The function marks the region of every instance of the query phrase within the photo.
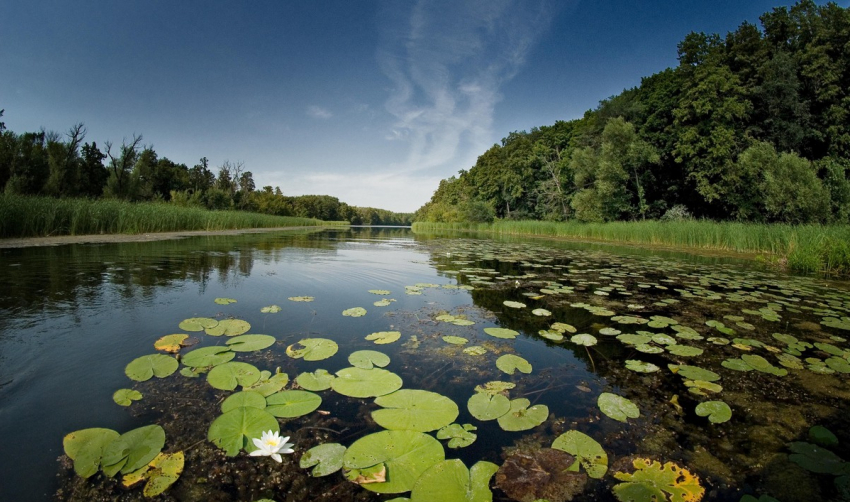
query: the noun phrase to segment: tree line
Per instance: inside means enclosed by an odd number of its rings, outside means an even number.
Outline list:
[[[334,197],[323,195],[285,196],[279,187],[266,186],[257,190],[251,171],[246,170],[243,162],[224,161],[214,173],[206,156],[192,167],[159,156],[152,146],[143,146],[141,134],[128,139],[119,146],[107,141],[101,149],[96,142],[85,142],[86,129],[81,123],[73,126],[64,134],[44,130],[19,134],[9,130],[0,121],[0,190],[6,193],[26,195],[44,195],[56,197],[114,198],[131,201],[160,201],[186,206],[196,206],[214,210],[241,210],[281,216],[295,216],[370,225],[410,225],[413,214],[398,213],[376,208],[351,206]]]
[[[582,118],[512,133],[481,155],[473,167],[442,181],[430,201],[416,212],[416,221],[489,221],[494,218],[521,219],[600,221],[702,217],[720,220],[801,223],[850,223],[850,11],[831,2],[820,7],[810,0],[803,0],[788,8],[782,6],[760,16],[760,27],[746,21],[724,37],[717,34],[690,33],[678,45],[678,65],[642,79],[640,85],[606,99]]]

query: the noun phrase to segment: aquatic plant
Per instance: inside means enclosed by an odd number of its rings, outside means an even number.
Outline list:
[[[295,444],[286,442],[291,438],[289,436],[281,437],[278,431],[269,430],[264,432],[260,438],[253,438],[252,441],[257,449],[249,453],[252,456],[269,456],[279,463],[282,462],[281,454],[286,454],[295,453],[291,447]]]

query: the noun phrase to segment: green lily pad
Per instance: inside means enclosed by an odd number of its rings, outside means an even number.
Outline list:
[[[320,361],[332,357],[338,350],[338,344],[332,340],[321,338],[307,338],[287,347],[286,352],[288,356],[297,359],[302,358],[306,361]]]
[[[489,335],[497,338],[506,339],[512,339],[516,338],[519,334],[518,332],[510,329],[504,328],[490,327],[484,329],[484,332]]]
[[[555,322],[549,327],[552,329],[558,331],[562,333],[567,332],[572,333],[576,333],[577,329],[572,325],[560,322]]]
[[[705,489],[699,485],[699,479],[688,471],[671,462],[665,464],[642,458],[638,458],[633,461],[634,473],[618,472],[613,475],[618,479],[625,482],[615,485],[613,491],[618,500],[622,502],[661,502],[665,501],[676,502],[696,502],[702,499]]]
[[[528,375],[532,370],[532,366],[528,361],[521,357],[513,354],[505,354],[498,358],[496,362],[497,368],[509,375],[511,375],[517,370]]]
[[[461,460],[455,459],[451,460],[445,460],[434,465],[422,474],[413,487],[410,502],[483,502],[492,500],[492,494],[489,485],[491,477],[497,472],[498,466],[490,462],[479,461],[469,470]]]
[[[832,452],[820,446],[805,442],[793,442],[789,444],[789,448],[793,453],[789,455],[789,460],[811,472],[822,474],[830,474],[834,475],[847,474],[848,465],[842,459]]]
[[[714,382],[720,380],[720,375],[709,370],[694,366],[684,365],[671,365],[673,364],[667,366],[672,372],[690,380],[698,380],[710,382]]]
[[[652,337],[652,342],[662,345],[674,345],[677,343],[675,339],[669,335],[661,334],[653,334]]]
[[[214,303],[221,305],[226,305],[237,302],[237,300],[230,298],[215,298]]]
[[[463,349],[464,353],[469,355],[478,356],[486,354],[488,352],[487,349],[481,346],[471,346]]]
[[[208,440],[224,450],[227,456],[236,456],[243,447],[248,452],[254,451],[257,447],[253,444],[252,439],[261,437],[264,431],[280,432],[278,420],[272,415],[264,410],[252,407],[237,407],[221,415],[214,420],[208,432]]]
[[[652,339],[651,335],[635,334],[622,334],[617,336],[617,340],[625,344],[630,345],[644,345],[649,343]]]
[[[200,317],[202,318],[191,318],[183,320],[179,324],[179,328],[185,331],[195,332],[199,332],[209,328],[215,327],[218,323],[216,319]]]
[[[817,425],[810,428],[808,435],[810,440],[817,445],[824,447],[830,447],[838,445],[838,440],[836,436],[824,426]]]
[[[296,378],[296,383],[301,387],[309,391],[314,391],[314,392],[326,390],[331,388],[331,383],[335,376],[331,374],[326,370],[322,369],[318,369],[313,372],[307,372],[299,374]]]
[[[505,396],[501,394],[490,394],[483,392],[477,392],[467,401],[467,407],[471,415],[475,418],[482,421],[495,420],[509,412],[511,405],[509,399]]]
[[[234,390],[239,385],[245,387],[249,387],[260,380],[260,370],[254,366],[250,364],[242,362],[226,362],[226,363],[213,367],[207,375],[207,381],[212,387],[222,390]]]
[[[282,309],[280,306],[276,305],[270,305],[261,308],[261,313],[277,313],[281,311]]]
[[[622,333],[622,331],[611,327],[604,327],[599,330],[599,334],[606,336],[616,336]]]
[[[242,335],[231,338],[226,341],[226,345],[234,352],[245,352],[262,350],[271,346],[276,342],[276,338],[270,335],[252,334]]]
[[[314,301],[315,298],[311,296],[297,296],[293,297],[289,297],[288,300],[295,302],[310,302]]]
[[[364,369],[371,369],[374,367],[386,367],[390,362],[390,357],[381,352],[369,350],[360,350],[349,355],[348,360],[352,366]]]
[[[377,307],[385,307],[390,305],[397,300],[391,299],[385,299],[387,298],[376,301],[372,304]]]
[[[580,466],[586,470],[589,477],[596,479],[601,479],[607,471],[608,467],[608,458],[607,454],[599,443],[589,436],[581,432],[572,430],[561,435],[553,442],[552,447],[566,452],[576,457],[577,462],[573,463],[569,470],[578,472]]]
[[[390,295],[392,291],[386,290],[381,290],[373,289],[368,291],[368,292],[376,295]]]
[[[336,373],[336,378],[331,381],[331,386],[334,391],[350,397],[365,398],[381,396],[395,391],[401,388],[403,383],[401,378],[396,374],[380,368],[375,368],[368,370],[360,368],[351,367],[342,369]]]
[[[700,348],[675,344],[677,345],[668,345],[666,348],[669,353],[682,357],[692,357],[702,355],[704,351]]]
[[[570,341],[578,345],[588,346],[592,346],[597,344],[597,339],[593,336],[589,334],[578,334],[571,337]]]
[[[564,335],[557,331],[551,330],[541,330],[537,333],[544,338],[557,342],[560,342],[564,340]]]
[[[203,347],[189,352],[180,360],[184,365],[195,368],[202,368],[211,367],[226,363],[235,357],[235,353],[231,351],[229,347],[217,346]]]
[[[319,395],[312,392],[300,390],[285,390],[271,395],[266,398],[267,407],[265,408],[268,413],[280,418],[294,418],[308,414],[316,410],[322,404],[322,399]]]
[[[393,431],[383,431],[366,436],[354,442],[343,455],[343,465],[347,479],[356,483],[360,483],[365,489],[380,493],[401,493],[412,490],[416,482],[425,471],[445,458],[443,446],[434,438],[418,431],[397,430]],[[384,471],[385,482],[366,482],[376,478],[367,474]]]
[[[259,381],[247,387],[243,386],[243,391],[256,391],[264,396],[268,396],[283,389],[289,381],[289,376],[285,373],[277,373],[273,375],[270,374],[266,375],[268,372],[263,371]]]
[[[608,417],[621,422],[627,422],[627,418],[638,418],[640,415],[639,407],[631,401],[621,396],[610,393],[603,393],[598,397],[597,404],[601,411]]]
[[[383,408],[372,412],[372,418],[380,426],[390,430],[414,430],[422,432],[427,432],[439,429],[453,422],[457,417],[459,413],[458,407],[451,399],[433,392],[422,390],[402,389],[375,399],[375,403]]]
[[[475,392],[481,393],[485,393],[493,395],[503,393],[507,391],[516,387],[516,384],[511,382],[497,381],[490,381],[483,385],[477,385],[475,388]]]
[[[722,366],[728,369],[745,372],[747,371],[751,371],[754,369],[748,364],[740,358],[732,358],[722,361],[721,364]]]
[[[122,483],[126,485],[129,477],[131,483],[139,482],[146,479],[147,481],[143,490],[143,495],[150,498],[161,494],[180,478],[184,465],[184,455],[182,450],[172,454],[168,454],[163,452],[159,453],[150,463],[139,470],[125,475]]]
[[[510,410],[505,414],[501,416],[497,419],[499,426],[506,431],[521,431],[531,429],[543,423],[548,418],[549,412],[547,405],[538,405],[530,406],[530,400],[523,398],[510,400]]]
[[[99,428],[90,428],[72,432],[63,437],[63,447],[66,454],[74,463],[74,470],[80,477],[87,478],[93,475],[99,470],[103,454],[106,447],[119,437],[119,433],[111,429]]]
[[[783,376],[787,375],[787,370],[773,366],[771,363],[761,356],[752,354],[744,354],[740,358],[751,367],[758,371],[779,376]]]
[[[355,317],[361,317],[367,314],[367,310],[361,307],[356,307],[354,308],[347,309],[342,312],[342,316]]]
[[[133,401],[142,399],[142,394],[138,391],[130,389],[120,389],[113,394],[113,401],[117,404],[123,406],[130,406]]]
[[[531,311],[533,315],[542,317],[551,316],[552,314],[550,311],[542,308],[538,308]]]
[[[125,374],[131,379],[135,381],[144,382],[155,376],[158,378],[164,378],[172,374],[178,369],[179,365],[178,361],[173,357],[162,354],[152,354],[137,358],[130,362],[125,368]]]
[[[444,341],[450,344],[457,345],[463,345],[470,341],[466,338],[457,336],[447,335],[442,337]]]
[[[385,331],[383,332],[377,332],[369,334],[364,338],[367,340],[374,341],[375,344],[387,344],[392,343],[396,341],[401,337],[401,333],[398,331]]]
[[[715,423],[723,423],[731,419],[732,411],[728,404],[722,401],[709,401],[698,404],[695,410],[696,414],[703,417],[707,416],[710,422]]]
[[[690,327],[682,325],[674,325],[670,327],[677,332],[676,337],[681,339],[694,340],[702,340],[704,337],[701,335],[694,329]]]
[[[234,336],[243,334],[250,330],[250,324],[244,320],[236,319],[227,319],[221,321],[213,327],[205,329],[205,333],[211,336]]]
[[[478,428],[470,424],[462,424],[453,423],[438,430],[436,435],[437,439],[444,440],[449,439],[447,446],[453,449],[462,448],[471,445],[477,438],[477,434],[473,433]]]
[[[527,306],[523,303],[514,301],[504,301],[503,304],[504,305],[511,308],[515,308],[520,309],[520,308],[524,308]]]
[[[625,360],[625,367],[630,370],[641,373],[649,373],[658,371],[661,369],[656,365],[638,360]]]
[[[266,409],[266,398],[261,393],[254,391],[240,391],[231,395],[222,402],[221,407],[222,414],[240,407],[251,407],[259,409]]]
[[[165,431],[158,425],[150,425],[135,429],[123,434],[112,442],[104,449],[102,460],[103,470],[106,475],[111,477],[120,472],[124,474],[135,471],[146,465],[156,457],[165,445]]]
[[[718,393],[723,390],[722,386],[715,383],[698,380],[685,380],[685,384],[688,388],[689,392],[696,395],[703,396],[708,395],[703,391],[714,393]]]
[[[303,470],[312,467],[311,475],[315,477],[327,476],[340,470],[343,466],[343,457],[346,451],[346,447],[337,443],[325,443],[312,448],[305,452],[300,459],[299,465]]]

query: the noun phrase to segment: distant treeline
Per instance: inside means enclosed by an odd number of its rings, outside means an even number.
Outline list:
[[[190,168],[159,156],[152,146],[142,146],[142,136],[136,136],[118,146],[106,141],[103,150],[95,142],[83,143],[86,131],[83,124],[74,125],[66,134],[44,131],[17,134],[6,129],[4,123],[0,122],[0,192],[12,195],[38,195],[62,198],[108,198],[134,202],[147,201],[160,201],[215,210],[231,209],[280,216],[288,216],[371,225],[410,225],[412,213],[398,213],[374,208],[350,206],[334,197],[323,195],[285,196],[278,187],[267,186],[257,189],[250,171],[245,170],[243,163],[224,162],[218,169],[218,175],[214,174],[207,158],[201,158],[199,163]]]
[[[725,36],[691,32],[678,46],[678,66],[642,79],[641,85],[604,100],[581,118],[510,134],[479,157],[474,167],[442,181],[431,200],[416,212],[416,221],[489,221],[493,218],[599,222],[620,220],[704,218],[756,222],[810,223],[849,223],[850,211],[850,11],[833,3],[820,6],[807,0],[788,8],[779,7],[761,16],[761,28],[747,22]]]

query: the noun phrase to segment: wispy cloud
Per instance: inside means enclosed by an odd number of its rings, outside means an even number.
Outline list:
[[[492,125],[495,108],[501,97],[499,88],[520,70],[538,35],[546,30],[551,12],[546,0],[533,3],[519,0],[471,1],[443,0],[419,0],[410,9],[405,2],[394,2],[385,20],[385,31],[378,57],[381,68],[394,85],[385,107],[396,119],[386,136],[387,140],[402,140],[409,143],[409,153],[404,163],[396,167],[405,170],[421,170],[437,168],[466,168],[493,143]]]
[[[333,117],[333,113],[330,111],[322,107],[314,105],[312,105],[307,108],[307,115],[313,118],[320,119],[327,119]]]

